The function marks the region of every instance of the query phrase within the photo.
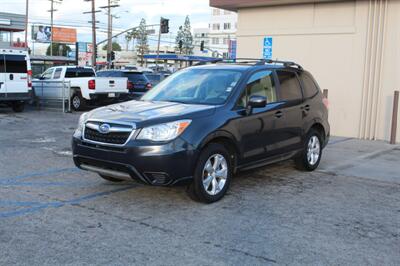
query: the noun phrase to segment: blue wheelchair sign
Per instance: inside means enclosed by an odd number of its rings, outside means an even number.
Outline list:
[[[266,59],[272,59],[272,53],[273,41],[272,37],[264,37],[263,46],[263,58]]]

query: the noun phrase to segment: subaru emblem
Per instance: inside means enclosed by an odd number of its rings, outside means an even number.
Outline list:
[[[99,127],[99,132],[103,134],[105,134],[109,133],[110,129],[110,125],[108,124],[101,124]]]

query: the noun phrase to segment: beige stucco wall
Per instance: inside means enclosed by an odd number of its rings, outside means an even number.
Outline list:
[[[400,55],[399,51],[400,43],[400,1],[380,1],[376,4],[372,1],[349,1],[343,2],[240,9],[238,13],[238,57],[262,57],[263,37],[268,36],[273,36],[273,57],[284,60],[292,60],[300,63],[315,76],[321,87],[329,90],[330,110],[330,121],[333,135],[388,140],[390,133],[390,123],[393,94],[393,90],[400,88],[400,77],[399,69]],[[400,132],[397,140],[400,142]]]

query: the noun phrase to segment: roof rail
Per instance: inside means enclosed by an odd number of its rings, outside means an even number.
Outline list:
[[[302,66],[294,62],[290,61],[284,61],[268,59],[246,58],[238,58],[234,59],[226,59],[218,61],[217,63],[230,63],[249,64],[257,65],[274,64],[280,64],[284,66],[285,67],[295,67],[300,70],[303,70]]]

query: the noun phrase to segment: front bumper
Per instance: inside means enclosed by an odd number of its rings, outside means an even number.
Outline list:
[[[108,174],[115,177],[128,176],[133,179],[139,180],[146,184],[163,186],[172,185],[185,180],[191,179],[193,175],[196,160],[198,155],[196,150],[190,149],[188,143],[179,138],[166,144],[160,145],[144,145],[136,143],[134,140],[129,142],[124,147],[114,147],[88,143],[74,136],[72,142],[73,157],[75,165],[84,170],[88,170],[107,175]]]

